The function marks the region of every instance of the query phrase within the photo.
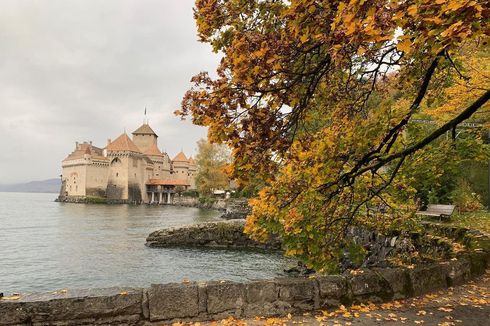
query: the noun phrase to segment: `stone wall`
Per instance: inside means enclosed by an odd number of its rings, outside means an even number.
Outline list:
[[[224,211],[226,208],[226,200],[219,198],[212,200],[206,201],[202,201],[197,197],[183,196],[175,195],[172,200],[172,205],[190,207],[213,209]]]
[[[341,275],[278,278],[241,283],[222,281],[155,284],[147,288],[120,288],[60,291],[52,293],[27,295],[0,300],[0,325],[144,325],[149,322],[171,323],[177,321],[193,321],[219,319],[231,316],[240,317],[269,316],[300,312],[353,303],[379,302],[419,295],[463,283],[482,274],[490,264],[490,239],[482,234],[468,231],[448,231],[442,227],[437,231],[447,235],[456,234],[472,245],[471,250],[461,252],[454,258],[445,262],[422,265],[411,269],[403,268],[383,268],[361,269],[354,273],[348,272]]]
[[[223,281],[200,283],[193,282],[185,283],[155,284],[148,288],[114,288],[71,291],[23,296],[16,300],[0,300],[0,325],[143,325],[145,321],[160,321],[164,322],[219,319],[231,316],[240,317],[269,316],[306,311],[352,303],[381,302],[389,300],[405,298],[456,285],[482,274],[489,262],[488,252],[479,254],[475,252],[445,263],[423,266],[412,269],[363,269],[354,274],[290,278],[281,278],[243,283]]]

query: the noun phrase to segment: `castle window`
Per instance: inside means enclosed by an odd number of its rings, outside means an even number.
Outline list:
[[[118,175],[120,174],[116,173],[116,177],[118,177]]]
[[[111,165],[120,164],[122,163],[120,159],[116,157],[117,158],[115,158],[111,161]]]

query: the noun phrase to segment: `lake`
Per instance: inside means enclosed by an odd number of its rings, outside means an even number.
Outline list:
[[[0,193],[0,291],[6,295],[16,291],[21,293],[51,291],[67,288],[83,288],[121,286],[141,287],[156,283],[181,282],[185,279],[193,281],[216,280],[232,280],[239,281],[268,278],[281,275],[284,268],[292,261],[278,254],[244,250],[172,248],[168,249],[145,247],[145,239],[150,232],[164,227],[221,220],[217,211],[171,206],[91,205],[53,202],[57,194],[23,193]]]

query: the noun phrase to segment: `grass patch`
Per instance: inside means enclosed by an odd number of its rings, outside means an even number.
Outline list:
[[[483,232],[490,235],[490,212],[483,210],[479,211],[467,213],[454,214],[450,223],[452,225],[463,227],[470,229],[475,229]]]

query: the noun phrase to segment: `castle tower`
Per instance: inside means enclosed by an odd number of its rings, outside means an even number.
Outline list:
[[[62,190],[59,197],[84,197],[89,196],[100,197],[104,197],[107,181],[109,162],[107,158],[103,156],[103,150],[92,145],[92,142],[77,143],[74,151],[65,158],[62,162]]]
[[[187,158],[183,152],[181,152],[176,155],[172,161],[172,178],[175,179],[188,181],[188,178],[189,162]]]
[[[157,140],[158,136],[148,124],[149,123],[144,123],[132,133],[133,137],[133,142],[143,153],[147,151],[154,146],[157,146]]]
[[[192,156],[189,159],[189,168],[188,173],[189,177],[188,178],[190,186],[190,189],[196,189],[195,178],[197,174],[197,163]]]
[[[150,158],[154,165],[153,170],[153,175],[147,179],[170,179],[170,165],[167,158],[158,148],[156,144],[153,144],[148,150],[144,151],[145,155]]]
[[[107,156],[110,162],[110,169],[107,188],[107,199],[111,201],[122,202],[139,203],[146,200],[145,181],[145,173],[148,163],[145,158],[145,156],[129,137],[124,133],[112,142],[108,144],[106,148],[107,152]]]

